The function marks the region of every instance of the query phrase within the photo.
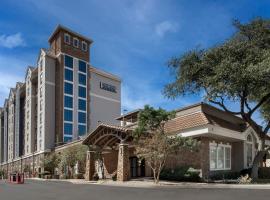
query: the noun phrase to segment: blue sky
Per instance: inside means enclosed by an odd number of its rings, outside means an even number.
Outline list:
[[[146,104],[150,104],[156,107],[160,106],[169,110],[201,101],[201,95],[181,97],[173,101],[164,98],[161,92],[165,84],[169,82],[172,78],[166,64],[171,57],[178,56],[188,50],[199,46],[204,48],[221,43],[235,31],[231,25],[232,20],[236,18],[244,22],[258,16],[270,18],[270,0],[264,0],[257,1],[251,0],[174,0],[90,0],[86,1],[80,0],[72,1],[48,0],[44,1],[34,0],[1,0],[0,13],[0,106],[8,95],[9,88],[15,85],[16,81],[23,81],[27,65],[35,65],[40,47],[48,47],[48,38],[58,23],[62,24],[94,40],[91,50],[91,62],[93,66],[114,73],[122,78],[122,108],[130,111]]]

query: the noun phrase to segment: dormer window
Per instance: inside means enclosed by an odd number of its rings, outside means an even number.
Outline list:
[[[77,38],[73,38],[73,46],[77,48],[79,47],[79,40]]]
[[[87,51],[87,44],[84,40],[82,43],[82,49],[83,51]]]
[[[64,35],[64,42],[68,44],[70,44],[70,35],[66,33]]]

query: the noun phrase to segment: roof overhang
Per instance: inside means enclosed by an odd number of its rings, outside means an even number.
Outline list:
[[[228,141],[245,141],[246,139],[246,134],[242,132],[239,132],[224,128],[217,126],[213,126],[215,125],[207,124],[209,125],[205,125],[191,128],[180,131],[182,132],[176,133],[176,135],[184,137],[207,137],[215,139],[224,139]]]
[[[100,124],[97,128],[86,137],[82,142],[82,144],[90,146],[98,146],[102,148],[109,147],[111,147],[117,144],[122,142],[126,142],[131,140],[131,137],[132,129],[127,128],[119,126],[104,124]]]

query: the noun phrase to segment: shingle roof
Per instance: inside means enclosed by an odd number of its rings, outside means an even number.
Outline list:
[[[165,124],[165,131],[170,134],[181,131],[185,129],[187,129],[201,126],[205,125],[210,124],[225,128],[232,130],[241,132],[245,130],[246,130],[247,126],[246,124],[241,118],[233,116],[234,115],[229,115],[223,111],[207,104],[202,103],[200,104],[196,104],[192,106],[189,106],[187,109],[185,108],[177,111],[180,112],[196,106],[201,106],[202,108],[195,112],[190,113],[185,115],[179,116],[169,121]],[[208,111],[213,110],[213,109],[218,112],[218,116]]]
[[[175,118],[169,121],[165,124],[165,131],[168,133],[175,133],[175,132],[190,128],[196,127],[204,125],[209,124],[209,122],[207,118],[203,113],[199,112],[198,113],[188,114],[190,115],[180,116]]]

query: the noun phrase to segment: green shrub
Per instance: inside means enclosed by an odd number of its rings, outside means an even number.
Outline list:
[[[2,170],[0,170],[0,179],[3,175],[3,178],[5,176],[5,172]]]
[[[259,168],[258,175],[260,179],[270,179],[270,168],[263,167],[265,168]]]
[[[74,176],[75,179],[84,179],[84,174],[80,173],[76,174]]]
[[[217,172],[211,175],[210,174],[210,179],[213,180],[235,180],[239,178],[241,174],[240,173],[240,172],[223,171],[222,171],[221,172]]]
[[[97,173],[96,172],[93,176],[93,180],[96,181],[100,180],[99,179],[99,177]]]
[[[114,181],[117,181],[117,174],[114,174],[112,177],[113,182]]]
[[[253,168],[247,168],[245,169],[244,169],[240,171],[240,175],[243,176],[249,175],[250,177],[252,169]]]
[[[186,166],[184,167],[178,167],[174,169],[164,169],[161,171],[160,178],[162,180],[178,181],[193,182],[197,182],[201,181],[200,175],[200,171]]]
[[[65,174],[61,174],[63,175],[60,175],[60,179],[69,179],[69,176]]]

